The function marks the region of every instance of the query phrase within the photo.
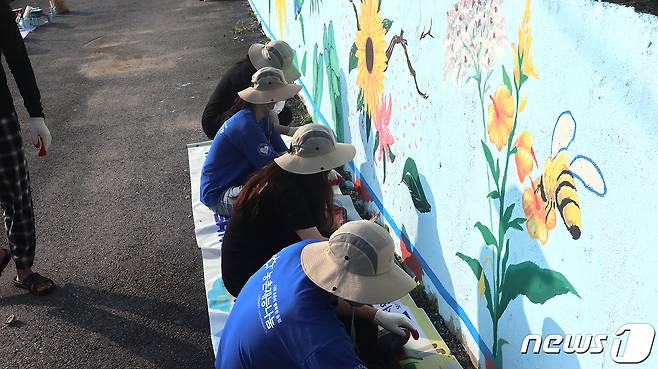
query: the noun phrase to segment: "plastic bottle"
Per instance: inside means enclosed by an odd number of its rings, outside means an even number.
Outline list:
[[[29,15],[25,15],[25,13],[22,18],[22,26],[25,31],[29,30],[30,28],[30,19]]]

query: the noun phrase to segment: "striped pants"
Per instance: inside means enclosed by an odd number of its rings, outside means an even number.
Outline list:
[[[27,164],[23,150],[20,126],[15,116],[0,117],[0,205],[4,214],[4,221],[11,254],[17,268],[23,269],[32,267],[35,251],[35,245],[36,241],[33,208]]]

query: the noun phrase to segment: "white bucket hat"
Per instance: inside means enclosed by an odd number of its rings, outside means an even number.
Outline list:
[[[349,301],[367,304],[378,304],[385,303],[399,299],[408,293],[416,286],[416,282],[402,269],[394,261],[394,243],[388,232],[374,222],[362,220],[346,223],[333,233],[328,241],[310,244],[304,247],[301,254],[301,262],[303,270],[310,280],[323,289],[337,296]]]
[[[293,50],[286,42],[278,40],[268,42],[266,45],[257,43],[250,46],[248,53],[249,58],[253,66],[257,69],[265,67],[274,67],[283,71],[286,81],[293,82],[301,76],[300,72],[296,69],[293,63]]]
[[[345,164],[354,158],[356,151],[354,146],[350,144],[337,143],[332,130],[324,125],[318,124],[306,124],[298,129],[293,135],[290,150],[286,153],[273,160],[278,166],[289,172],[299,174],[312,174],[330,170]]]
[[[286,100],[294,96],[301,90],[301,86],[293,83],[287,83],[281,70],[270,67],[265,67],[258,70],[252,77],[252,86],[238,92],[239,97],[250,103],[257,104],[265,104],[282,101]]]

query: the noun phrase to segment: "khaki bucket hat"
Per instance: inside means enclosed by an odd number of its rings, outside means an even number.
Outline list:
[[[264,104],[286,100],[296,95],[301,90],[301,86],[293,83],[287,83],[281,70],[270,67],[265,67],[258,70],[252,77],[252,86],[238,92],[239,97],[250,103],[257,104]]]
[[[249,58],[253,66],[257,69],[265,67],[274,67],[283,71],[286,81],[293,82],[301,76],[300,72],[296,69],[293,63],[293,50],[285,41],[275,40],[264,44],[257,43],[250,46],[248,53]]]
[[[298,129],[294,134],[292,138],[290,150],[286,153],[273,160],[278,166],[289,172],[299,174],[312,174],[330,170],[345,164],[354,158],[356,151],[353,145],[349,144],[337,143],[333,131],[329,128],[321,124],[306,124]]]
[[[301,254],[301,262],[303,270],[310,280],[323,289],[337,296],[349,301],[367,304],[377,304],[386,303],[401,298],[412,290],[416,286],[416,282],[394,262],[394,243],[388,232],[374,222],[362,220],[346,223],[333,233],[328,241],[310,244],[304,247]]]

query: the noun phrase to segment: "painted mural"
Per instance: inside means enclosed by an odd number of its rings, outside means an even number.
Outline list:
[[[630,322],[658,323],[658,287],[648,279],[658,261],[658,253],[650,246],[658,236],[658,219],[650,210],[658,208],[658,197],[650,195],[658,183],[658,132],[658,73],[648,73],[658,61],[655,44],[658,33],[658,19],[624,7],[587,1],[537,0],[468,0],[401,2],[389,0],[249,0],[268,37],[286,40],[295,50],[295,61],[302,73],[303,96],[313,118],[333,128],[339,141],[354,143],[358,153],[351,167],[355,189],[362,202],[355,205],[368,208],[399,238],[401,256],[424,284],[439,297],[439,312],[457,332],[482,368],[528,368],[533,367],[616,368],[607,351],[599,355],[549,354],[521,354],[519,349],[526,334],[614,334],[617,327]],[[658,355],[654,355],[637,368],[657,368]]]

